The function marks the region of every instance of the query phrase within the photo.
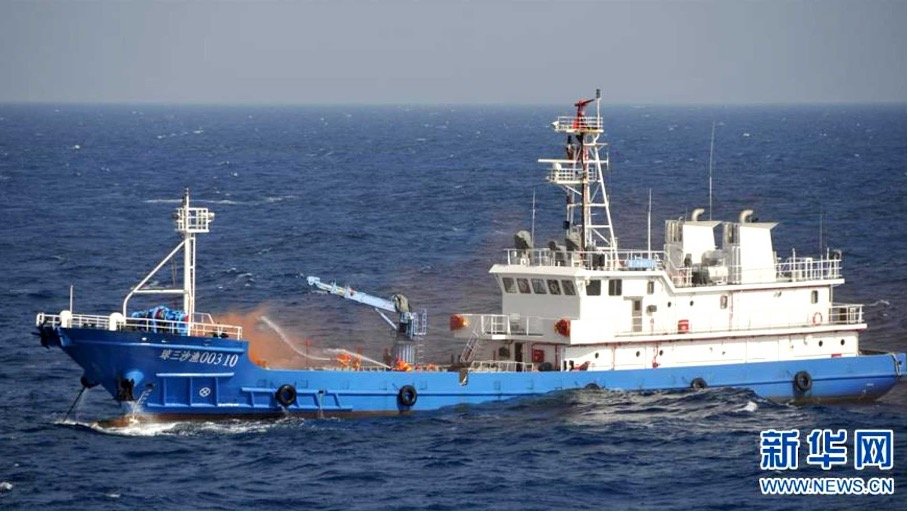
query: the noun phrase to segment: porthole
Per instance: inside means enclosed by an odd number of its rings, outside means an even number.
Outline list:
[[[689,306],[693,306],[694,305],[694,301],[692,299],[689,304],[691,305]]]
[[[636,357],[639,357],[640,355],[640,351],[637,351],[636,353]]]
[[[821,339],[819,342],[819,346],[821,347],[823,346],[823,342]]]
[[[662,356],[664,352],[663,350],[660,350],[659,353],[660,356]]]
[[[594,357],[598,359],[599,358],[599,354],[597,351],[594,355]]]
[[[673,305],[671,304],[673,303],[669,302],[667,303],[667,307],[671,308],[670,307]]]
[[[845,344],[845,340],[843,339],[840,340],[840,345],[844,346]]]

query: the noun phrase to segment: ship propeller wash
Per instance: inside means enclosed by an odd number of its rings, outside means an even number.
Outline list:
[[[861,304],[835,303],[832,290],[843,284],[841,252],[828,250],[820,256],[777,256],[771,239],[775,223],[755,221],[749,209],[730,222],[701,220],[702,209],[694,210],[687,219],[666,221],[663,251],[618,249],[605,183],[609,164],[598,90],[594,98],[576,102],[574,114],[555,119],[554,131],[566,139],[562,157],[539,160],[547,168],[547,181],[565,191],[564,239],[537,248],[530,233],[522,231],[490,271],[501,291],[501,313],[461,313],[450,316],[450,330],[466,343],[454,364],[426,365],[415,355],[425,333],[425,313],[413,313],[399,296],[385,300],[310,278],[310,286],[399,315],[398,323],[384,317],[396,331],[393,364],[314,368],[273,369],[252,358],[241,327],[218,323],[211,315],[195,311],[196,234],[207,233],[215,215],[206,208],[191,207],[188,190],[174,216],[181,242],[124,299],[122,311],[102,315],[38,313],[36,323],[42,346],[59,347],[83,368],[82,387],[101,386],[128,411],[137,411],[144,419],[293,414],[320,416],[406,412],[527,397],[574,388],[621,390],[694,390],[710,387],[742,388],[771,399],[799,402],[877,398],[905,376],[906,354],[861,350],[858,335],[867,328]],[[183,287],[167,289],[146,287],[151,277],[182,250]],[[183,310],[163,307],[130,312],[129,301],[134,295],[181,295]]]

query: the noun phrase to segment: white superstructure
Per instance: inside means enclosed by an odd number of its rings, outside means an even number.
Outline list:
[[[539,160],[549,166],[548,181],[565,189],[567,197],[564,246],[552,241],[544,248],[535,248],[527,232],[514,236],[517,248],[507,250],[503,261],[490,268],[502,291],[502,314],[457,314],[450,319],[455,336],[468,340],[460,360],[477,368],[513,368],[531,370],[616,370],[857,356],[858,333],[865,328],[862,305],[834,303],[833,289],[843,283],[840,251],[829,251],[821,257],[777,256],[771,239],[775,223],[752,222],[752,211],[744,210],[735,222],[700,220],[703,209],[694,210],[688,219],[666,221],[663,251],[619,250],[612,226],[604,179],[609,157],[601,158],[599,137],[603,132],[598,90],[595,100],[581,100],[575,117],[559,117],[553,125],[556,132],[568,135],[565,158]],[[596,101],[596,116],[586,116],[582,108]]]

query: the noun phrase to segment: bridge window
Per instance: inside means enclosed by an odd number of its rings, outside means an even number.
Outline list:
[[[552,279],[547,280],[549,293],[553,295],[560,295],[561,291],[559,285],[558,280]]]
[[[609,281],[609,296],[622,296],[622,279],[614,279]]]
[[[601,280],[595,279],[589,282],[586,287],[586,294],[589,296],[597,296],[601,295]]]
[[[654,293],[655,285],[654,281],[648,281],[647,284],[647,293],[648,295],[652,295]]]
[[[569,280],[562,280],[561,282],[563,291],[565,295],[576,295],[575,287],[573,282]]]
[[[811,293],[811,303],[815,304],[818,303],[818,291],[816,290],[812,290]]]
[[[526,278],[518,278],[517,283],[520,293],[525,294],[531,293],[529,282]]]
[[[502,283],[505,293],[516,293],[517,291],[515,283],[514,278],[508,277],[502,277]]]
[[[532,279],[532,289],[535,294],[546,294],[546,287],[544,281],[541,279]]]
[[[720,298],[720,308],[723,309],[727,309],[728,303],[728,296],[723,294]]]

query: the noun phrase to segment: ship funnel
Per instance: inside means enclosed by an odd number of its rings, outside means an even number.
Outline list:
[[[703,214],[706,210],[703,208],[696,208],[691,212],[690,219],[691,221],[695,222],[699,220],[699,216]]]
[[[752,209],[745,209],[740,212],[739,217],[739,223],[743,224],[744,223],[751,222],[751,218],[753,214],[754,213]]]

